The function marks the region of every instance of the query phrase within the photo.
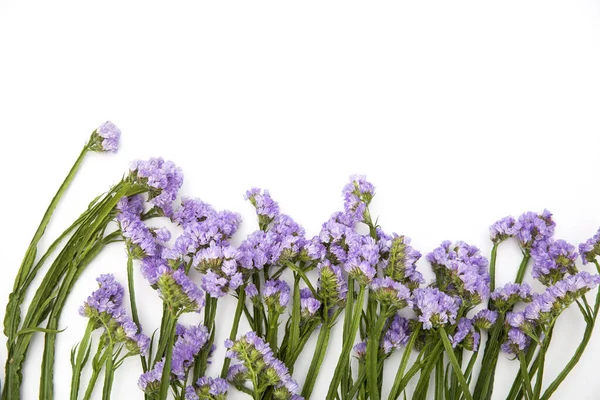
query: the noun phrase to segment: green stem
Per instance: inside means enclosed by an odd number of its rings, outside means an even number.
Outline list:
[[[168,392],[170,385],[170,381],[172,358],[172,354],[177,320],[177,316],[173,314],[174,313],[168,309],[167,316],[167,327],[164,333],[167,335],[165,352],[166,352],[164,365],[161,380],[158,400],[164,400],[167,398]]]
[[[105,377],[103,389],[103,395],[102,400],[109,400],[111,392],[113,379],[114,375],[113,366],[113,345],[112,338],[109,337],[109,341],[107,351],[105,373]]]
[[[517,275],[515,281],[515,283],[521,284],[523,282],[527,268],[527,265],[531,256],[528,250],[526,250],[524,254],[524,256],[518,270]]]
[[[290,331],[288,341],[286,344],[287,348],[287,352],[285,358],[286,360],[290,360],[294,349],[298,342],[300,334],[301,304],[300,297],[300,286],[299,288],[300,276],[296,273],[294,273],[294,282],[292,310],[291,322],[289,327]],[[290,366],[288,364],[288,369]]]
[[[343,334],[343,338],[347,338],[349,334],[350,329],[352,322],[353,311],[353,307],[352,307],[355,303],[356,292],[355,291],[355,280],[350,276],[348,276],[348,289],[344,314]],[[350,381],[350,376],[346,372],[347,369],[349,369],[349,362],[347,362],[342,375],[341,384],[341,391],[343,399],[345,400],[345,395],[349,392],[351,384]]]
[[[94,321],[90,319],[83,337],[78,347],[75,362],[73,366],[73,372],[71,384],[70,400],[77,400],[80,385],[81,375],[82,370],[86,359],[90,349],[91,343],[91,334],[95,327]]]
[[[237,335],[240,321],[242,313],[244,308],[245,296],[245,286],[243,286],[237,290],[238,298],[234,319],[230,334],[229,339],[233,341],[236,340]],[[225,358],[223,364],[221,372],[221,378],[225,379],[227,375],[231,361],[231,358]]]
[[[347,333],[347,336],[344,337],[342,351],[338,360],[333,377],[328,390],[327,399],[333,399],[336,395],[342,376],[346,371],[349,362],[349,358],[359,326],[364,303],[365,293],[365,286],[361,285],[359,291],[352,315],[352,320]]]
[[[490,262],[490,292],[493,292],[495,289],[495,269],[497,256],[497,252],[499,243],[494,243],[492,248]]]
[[[329,340],[331,327],[328,320],[328,316],[329,310],[326,303],[323,312],[324,320],[316,344],[315,350],[301,394],[305,400],[309,400],[315,385],[321,365],[325,356]]]
[[[380,396],[378,388],[378,379],[377,368],[381,334],[387,320],[387,314],[386,310],[383,310],[377,319],[376,323],[372,324],[367,341],[366,364],[367,382],[367,386],[371,400],[379,400]]]
[[[420,324],[412,333],[403,354],[399,368],[396,374],[395,379],[388,398],[390,400],[394,400],[398,398],[401,390],[400,385],[405,371],[408,363],[409,358],[415,343],[420,332]]]
[[[521,377],[523,381],[524,386],[526,390],[527,398],[530,400],[532,400],[534,397],[531,385],[531,379],[528,373],[527,367],[527,363],[524,356],[522,352],[519,352],[518,359],[519,357],[520,367]]]
[[[131,253],[128,248],[127,254],[128,253],[127,267],[128,289],[131,309],[132,311],[132,319],[139,329],[141,330],[141,324],[139,318],[137,307],[135,292],[134,280],[133,261],[133,257]],[[148,372],[148,367],[146,359],[142,354],[140,356],[143,372]]]
[[[456,358],[447,334],[444,328],[440,326],[439,330],[442,341],[455,373],[457,377],[462,390],[466,400],[473,400],[470,391],[469,387],[462,372],[461,366],[459,364]]]

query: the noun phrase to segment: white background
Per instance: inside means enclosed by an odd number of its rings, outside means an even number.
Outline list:
[[[340,191],[351,173],[365,173],[378,188],[373,207],[384,229],[412,236],[415,247],[425,254],[445,239],[464,240],[481,248],[487,255],[491,247],[486,235],[489,224],[506,215],[547,208],[555,214],[558,235],[576,244],[591,236],[600,225],[600,137],[600,1],[545,1],[311,2],[158,2],[6,1],[0,1],[0,169],[2,173],[0,242],[2,273],[0,296],[4,304],[26,247],[46,207],[91,131],[108,118],[124,130],[119,155],[90,155],[48,229],[48,237],[56,237],[84,208],[90,200],[120,179],[132,159],[160,155],[178,163],[187,174],[183,193],[241,213],[245,221],[236,240],[255,229],[251,206],[241,196],[250,186],[268,187],[284,211],[304,225],[309,235],[317,234],[321,223],[342,206]],[[70,376],[69,349],[81,339],[85,324],[76,309],[95,286],[94,276],[112,271],[125,283],[125,257],[121,246],[106,250],[80,279],[64,311],[57,350],[56,399],[67,398]],[[600,353],[600,331],[596,333],[577,367],[556,394],[557,399],[593,399],[600,392],[597,363]],[[577,345],[584,325],[575,309],[561,318],[547,362],[546,383],[556,375]],[[140,367],[136,358],[122,366],[115,383],[113,398],[143,398],[136,385]],[[159,298],[137,276],[146,334],[158,326]],[[24,400],[36,399],[41,341],[39,336],[33,343],[25,373]],[[512,280],[518,263],[516,247],[507,244],[499,254],[499,282]],[[323,399],[341,342],[334,336],[313,399]],[[516,371],[516,364],[502,355],[494,398],[503,399]],[[233,301],[219,304],[218,344],[229,332]],[[303,382],[311,354],[300,360],[294,377]],[[399,353],[388,362],[387,387],[399,362]],[[212,373],[217,374],[224,351],[220,346]],[[2,345],[0,361],[4,366],[6,351]]]

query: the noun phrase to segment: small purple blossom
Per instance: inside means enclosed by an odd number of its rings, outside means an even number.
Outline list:
[[[225,379],[208,377],[200,377],[193,386],[188,386],[186,389],[186,400],[198,400],[202,399],[221,400],[225,400],[229,388],[229,384]]]
[[[300,290],[301,306],[301,313],[302,317],[306,319],[311,318],[317,313],[321,306],[321,302],[314,297],[312,291],[308,288],[304,288]]]
[[[259,219],[259,224],[262,230],[265,230],[268,225],[274,218],[278,216],[280,211],[278,203],[273,200],[267,190],[262,190],[258,188],[252,188],[246,192],[245,197],[244,195],[245,200],[249,200],[255,208]]]
[[[246,286],[245,291],[246,297],[251,300],[254,300],[255,297],[258,297],[258,291],[256,287],[253,283],[250,283]]]
[[[419,288],[414,291],[414,298],[413,302],[415,310],[418,316],[418,320],[423,323],[423,328],[427,330],[445,325],[448,323],[454,323],[461,302],[459,298],[453,297],[446,294],[435,288]]]
[[[92,135],[89,145],[89,149],[93,151],[116,153],[118,149],[121,131],[115,124],[109,121],[106,121],[97,128]]]
[[[473,322],[476,328],[483,330],[487,330],[491,328],[496,322],[498,316],[498,312],[487,309],[482,309],[472,318]]]
[[[509,283],[504,286],[496,289],[490,296],[497,308],[503,310],[507,310],[519,302],[527,302],[531,300],[531,295],[532,291],[530,286],[526,283],[521,284]]]
[[[348,249],[347,259],[344,264],[344,268],[349,275],[356,279],[361,283],[365,285],[371,282],[377,273],[375,268],[379,261],[379,247],[374,239],[369,236],[357,234],[346,238],[346,242]]]
[[[153,368],[146,372],[141,375],[138,381],[138,387],[147,394],[151,394],[157,392],[159,389],[163,371],[164,367],[164,359],[155,364]]]
[[[532,276],[544,284],[551,285],[562,279],[567,272],[572,274],[576,272],[575,262],[578,256],[574,246],[563,240],[550,240],[546,242],[539,242],[531,251],[531,255],[534,262],[532,272]]]
[[[467,318],[461,318],[458,323],[457,329],[454,335],[449,337],[451,343],[453,348],[456,348],[459,344],[466,349],[472,351],[477,351],[480,339],[480,334],[476,331],[474,326],[473,321]]]
[[[288,304],[290,299],[290,287],[286,282],[282,280],[277,279],[275,280],[267,280],[263,289],[262,296],[266,304],[270,307],[274,307],[278,312],[282,312]]]
[[[515,226],[515,220],[513,216],[508,216],[491,225],[489,229],[490,233],[490,238],[493,243],[497,244],[515,235],[514,224]]]
[[[104,274],[99,276],[96,280],[100,287],[90,295],[79,311],[80,315],[90,317],[99,313],[105,313],[112,315],[121,307],[124,294],[124,289],[122,285],[116,281],[114,275],[110,274]]]
[[[582,258],[583,264],[587,264],[589,262],[595,262],[596,257],[600,255],[600,229],[598,229],[597,233],[591,238],[584,242],[579,245],[579,252]]]
[[[502,344],[501,349],[505,352],[509,354],[517,355],[527,349],[530,343],[531,339],[524,333],[520,329],[516,328],[511,328],[508,333],[507,341]]]
[[[366,176],[362,175],[354,175],[350,177],[350,182],[343,188],[344,208],[346,213],[354,216],[359,221],[363,219],[366,209],[374,196],[375,188],[371,183],[366,180]]]
[[[453,295],[457,295],[469,305],[475,305],[481,303],[489,294],[489,286],[490,278],[488,270],[488,260],[480,254],[480,250],[476,246],[471,246],[464,242],[458,242],[455,244],[449,241],[445,241],[440,246],[426,256],[427,260],[431,263],[434,270],[439,279],[443,280],[437,284],[444,284],[444,290]]]
[[[391,306],[399,310],[405,307],[412,306],[411,294],[410,289],[401,283],[395,281],[389,277],[384,278],[375,278],[370,284],[370,289],[374,299],[387,306]]]
[[[117,221],[121,230],[122,235],[128,245],[129,250],[134,257],[138,259],[155,256],[158,252],[158,247],[156,241],[160,234],[160,241],[166,242],[170,239],[162,240],[165,234],[161,231],[152,232],[141,219],[141,215],[144,209],[144,200],[141,194],[129,197],[123,197],[118,203],[116,208],[120,211],[117,215]]]
[[[406,346],[409,340],[411,332],[409,320],[397,314],[395,314],[391,321],[388,328],[385,333],[383,339],[381,346],[383,348],[384,354],[388,355],[402,346]]]
[[[540,242],[548,241],[554,234],[555,223],[552,219],[552,214],[547,210],[545,210],[540,214],[533,212],[527,212],[521,215],[515,223],[512,229],[521,246],[528,250],[535,246]]]
[[[171,372],[180,380],[185,378],[187,370],[191,367],[196,356],[205,345],[207,343],[209,334],[207,328],[202,325],[194,326],[186,327],[177,339],[173,348]]]
[[[139,160],[132,163],[130,167],[130,179],[137,183],[144,185],[149,188],[149,201],[164,213],[165,216],[170,217],[173,212],[172,204],[183,182],[183,172],[172,161],[165,161],[161,158],[151,158],[146,161]]]
[[[367,346],[367,342],[366,340],[362,340],[353,347],[354,352],[356,353],[356,358],[364,360],[366,356]]]

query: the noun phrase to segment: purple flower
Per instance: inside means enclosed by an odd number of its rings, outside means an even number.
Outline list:
[[[222,400],[226,399],[229,386],[228,382],[224,379],[220,378],[200,377],[193,386],[188,386],[186,389],[186,400],[197,400],[201,399]]]
[[[486,258],[481,255],[479,250],[476,246],[471,246],[463,242],[458,242],[455,244],[449,241],[445,241],[440,246],[426,256],[427,260],[431,263],[438,280],[438,284],[443,284],[444,290],[453,295],[458,295],[469,306],[475,305],[481,303],[489,294],[489,286],[490,278],[488,270],[488,262]]]
[[[112,316],[122,305],[124,290],[123,286],[115,280],[114,275],[110,274],[104,274],[95,279],[99,283],[99,288],[90,295],[79,311],[80,315],[88,317],[95,317],[100,313],[105,313]]]
[[[234,383],[242,382],[246,380],[246,374],[248,373],[248,369],[242,364],[235,364],[229,368],[227,377],[227,381]]]
[[[517,355],[527,349],[530,343],[530,338],[518,328],[511,328],[508,333],[507,341],[503,343],[501,347],[503,351],[509,354]]]
[[[143,391],[148,394],[152,394],[158,392],[160,385],[161,380],[164,367],[164,360],[160,360],[162,361],[157,362],[152,369],[146,372],[141,375],[138,381],[138,387]]]
[[[151,158],[147,161],[134,161],[130,167],[130,179],[134,182],[146,186],[149,190],[149,201],[164,213],[165,216],[170,217],[173,212],[172,205],[183,182],[183,174],[180,168],[170,161],[165,161],[161,158]]]
[[[362,175],[354,175],[350,177],[350,182],[343,188],[344,206],[345,212],[351,215],[353,215],[356,220],[361,221],[364,217],[364,213],[374,195],[375,188],[371,183],[366,180],[366,176]]]
[[[353,349],[356,354],[356,357],[359,359],[364,360],[366,356],[367,347],[367,343],[366,339],[365,339],[354,345]]]
[[[525,249],[529,250],[540,242],[547,241],[552,238],[554,233],[555,223],[552,219],[552,215],[548,210],[544,210],[541,215],[534,212],[527,212],[521,215],[515,223],[512,229],[521,246]]]
[[[394,281],[391,277],[387,277],[385,278],[375,278],[370,284],[370,289],[375,300],[386,306],[391,306],[398,310],[408,306],[412,306],[411,295],[409,288],[399,282]]]
[[[300,290],[301,306],[301,314],[304,319],[309,319],[315,316],[317,312],[321,306],[321,302],[314,297],[312,291],[308,288],[304,288]]]
[[[589,239],[585,242],[579,245],[579,252],[582,258],[583,264],[587,264],[589,262],[593,262],[600,253],[600,228],[597,232],[593,237]]]
[[[88,146],[91,151],[117,153],[121,131],[116,125],[109,121],[106,121],[97,128],[93,133]]]
[[[428,330],[446,325],[448,323],[454,323],[457,315],[458,309],[461,303],[460,299],[448,295],[435,288],[419,288],[414,291],[414,298],[413,302],[415,310],[418,316],[418,320],[423,323],[423,328]]]
[[[230,288],[235,290],[243,283],[242,274],[237,268],[239,255],[236,249],[224,241],[221,245],[216,242],[211,242],[208,248],[201,249],[194,258],[192,265],[198,270],[205,273],[202,279],[202,288],[212,297],[216,298],[225,296]]]
[[[183,334],[178,337],[173,349],[171,372],[180,380],[185,378],[187,371],[193,363],[196,356],[205,345],[207,343],[209,334],[207,328],[202,325],[197,326],[192,326],[185,328]]]
[[[458,323],[457,329],[454,335],[449,337],[453,348],[455,348],[459,345],[462,345],[462,347],[470,351],[477,351],[479,343],[480,338],[480,334],[476,331],[474,326],[473,321],[467,318],[461,318]]]
[[[498,316],[498,312],[486,309],[482,309],[472,319],[474,324],[477,329],[484,330],[488,330],[494,325],[496,321]]]
[[[345,271],[360,283],[365,285],[369,284],[376,274],[375,268],[379,261],[379,247],[373,238],[365,235],[354,235],[346,238],[346,243],[348,247],[347,259],[344,264]]]
[[[515,220],[513,216],[508,216],[491,225],[489,229],[490,233],[490,238],[493,243],[497,244],[515,235],[514,224],[515,226]]]
[[[490,296],[497,308],[501,310],[505,311],[513,307],[517,302],[527,302],[531,300],[531,287],[526,283],[521,284],[509,283],[504,286],[495,290]]]
[[[256,287],[253,283],[249,283],[246,287],[245,289],[246,297],[251,300],[254,301],[255,298],[258,297],[258,291]]]
[[[395,314],[389,326],[384,335],[381,347],[383,348],[384,354],[388,355],[402,346],[406,346],[409,340],[411,332],[408,319],[402,317],[398,314]]]
[[[156,241],[160,234],[160,241],[168,241],[169,237],[165,240],[165,233],[161,231],[152,232],[141,219],[141,215],[144,209],[144,198],[140,195],[129,197],[123,197],[117,204],[118,213],[117,220],[123,236],[133,257],[138,259],[155,256],[158,252],[158,247]]]
[[[262,191],[260,188],[252,188],[246,192],[245,197],[244,195],[245,200],[249,200],[255,208],[259,221],[260,230],[266,230],[266,228],[273,219],[279,215],[280,210],[277,202],[274,201],[267,190]]]
[[[531,255],[534,262],[532,272],[533,277],[546,285],[551,285],[562,279],[567,272],[573,274],[577,272],[575,262],[578,256],[574,246],[563,240],[558,240],[554,241],[550,240],[546,242],[538,242],[538,245],[531,249]]]
[[[280,214],[274,220],[271,228],[267,233],[267,240],[270,244],[271,250],[270,264],[275,264],[282,260],[289,260],[293,261],[298,254],[303,250],[307,243],[304,229],[290,217],[284,214]]]
[[[279,313],[283,312],[289,302],[290,298],[290,288],[288,284],[284,281],[276,279],[277,280],[267,280],[263,289],[262,296],[264,300],[268,307],[272,307]]]
[[[273,251],[271,247],[272,243],[267,240],[267,234],[264,232],[259,230],[252,233],[242,242],[238,248],[239,254],[239,262],[242,268],[249,271],[256,270],[262,270],[272,258]]]
[[[212,206],[198,199],[190,198],[183,198],[180,207],[171,215],[171,220],[175,223],[184,227],[192,223],[202,222],[217,213]]]

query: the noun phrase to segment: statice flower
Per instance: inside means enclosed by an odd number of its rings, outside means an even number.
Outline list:
[[[256,287],[253,283],[249,283],[245,288],[245,291],[246,297],[250,300],[254,302],[256,298],[257,300],[258,298],[258,291]]]
[[[427,260],[432,264],[433,269],[436,274],[436,282],[437,286],[446,292],[458,296],[464,301],[467,306],[475,305],[481,303],[489,294],[489,286],[490,278],[488,270],[488,262],[486,258],[481,255],[479,250],[476,246],[471,246],[463,242],[458,242],[455,244],[449,241],[445,241],[440,246],[426,256]]]
[[[360,283],[364,285],[369,284],[376,274],[376,266],[379,261],[379,247],[373,238],[363,235],[357,235],[352,237],[347,238],[348,252],[348,256],[344,266],[346,272]]]
[[[246,192],[245,197],[244,195],[245,200],[249,200],[254,207],[255,207],[261,229],[266,231],[266,228],[276,216],[278,216],[280,211],[278,203],[273,200],[267,190],[262,190],[258,188],[252,188]]]
[[[238,262],[239,254],[236,248],[225,242],[221,244],[212,241],[208,247],[200,250],[193,260],[193,266],[199,271],[205,274],[202,278],[202,288],[206,293],[212,297],[217,298],[225,296],[229,289],[235,290],[242,285],[243,281],[242,273],[238,271]]]
[[[481,309],[472,319],[475,327],[480,330],[488,330],[494,325],[496,321],[498,316],[498,312],[496,311],[485,309]]]
[[[356,354],[356,356],[359,360],[363,360],[366,358],[367,344],[367,340],[365,339],[354,345],[353,349]]]
[[[145,257],[151,257],[157,255],[159,249],[157,245],[157,241],[167,242],[169,238],[164,239],[166,234],[161,230],[155,230],[154,232],[140,219],[144,209],[144,201],[143,196],[139,195],[128,197],[123,197],[118,203],[116,208],[120,211],[117,215],[117,221],[128,248],[133,257],[137,259],[141,259]]]
[[[290,217],[284,214],[280,214],[274,220],[271,228],[267,233],[266,237],[271,249],[270,256],[270,264],[276,264],[282,261],[294,261],[304,248],[307,242],[304,229]]]
[[[567,272],[574,275],[577,271],[575,264],[578,255],[574,246],[563,240],[550,240],[546,242],[539,242],[531,251],[531,255],[534,262],[532,272],[532,276],[547,286],[555,283],[561,280]]]
[[[414,296],[413,303],[416,312],[418,316],[418,320],[423,323],[423,328],[427,330],[440,327],[455,322],[457,313],[461,303],[460,299],[446,294],[435,288],[418,288],[413,292]]]
[[[200,377],[193,386],[189,386],[186,388],[185,397],[186,400],[225,400],[227,397],[227,393],[229,388],[229,384],[224,378]]]
[[[164,366],[164,360],[163,360],[156,363],[153,368],[142,374],[138,380],[138,387],[144,392],[149,395],[154,394],[159,392]]]
[[[341,212],[336,212],[322,226],[321,230],[318,237],[318,241],[325,250],[324,255],[322,254],[320,259],[322,260],[326,258],[335,264],[347,262],[348,256],[348,243],[357,241],[360,235],[354,230],[355,226],[358,221],[353,215]],[[321,249],[316,249],[322,251]]]
[[[273,397],[276,399],[299,399],[302,397],[297,396],[298,386],[296,382],[292,379],[288,369],[282,361],[278,360],[269,345],[260,337],[254,332],[248,332],[235,342],[227,340],[224,345],[229,349],[225,357],[237,359],[244,368],[234,365],[230,368],[228,376],[233,384],[238,386],[243,383],[243,379],[252,376],[255,380],[255,385],[254,390],[260,394],[269,387],[273,387]]]
[[[206,344],[209,336],[208,329],[202,325],[197,326],[183,327],[178,333],[178,337],[173,348],[171,372],[180,380],[184,379],[188,370],[193,364],[195,358]]]
[[[455,348],[460,345],[465,349],[471,351],[477,351],[480,339],[480,335],[475,328],[473,321],[467,318],[461,318],[458,323],[457,329],[454,335],[449,337],[451,343],[453,348]]]
[[[375,278],[369,285],[373,298],[386,307],[392,307],[397,310],[399,310],[408,306],[412,306],[411,294],[410,289],[401,283],[395,281],[389,277],[384,278]]]
[[[289,302],[290,298],[290,287],[285,281],[276,279],[277,280],[267,280],[263,289],[262,294],[263,300],[270,310],[272,309],[279,314],[283,312],[287,306]]]
[[[545,210],[540,214],[533,212],[527,212],[521,215],[515,223],[512,229],[522,248],[526,250],[529,250],[540,242],[548,241],[554,234],[555,223],[552,219],[552,214],[547,210]]]
[[[421,253],[410,246],[410,237],[394,235],[388,236],[378,228],[378,242],[385,275],[406,285],[411,289],[414,289],[424,282],[422,274],[416,270],[416,263],[421,257]]]
[[[497,244],[515,235],[514,224],[515,226],[515,220],[513,216],[508,216],[491,225],[489,229],[490,233],[490,238],[493,243]]]
[[[108,152],[117,153],[121,131],[114,123],[107,121],[102,124],[93,132],[87,147],[92,151],[101,152]]]
[[[145,355],[149,347],[150,339],[141,333],[139,328],[127,315],[122,305],[124,290],[122,286],[117,282],[112,274],[104,274],[97,278],[99,288],[90,295],[79,311],[81,315],[90,318],[94,323],[95,328],[104,328],[105,332],[115,344],[124,343],[130,355],[139,354]]]
[[[306,320],[311,319],[317,316],[317,312],[321,306],[321,302],[314,297],[312,291],[308,288],[304,288],[300,290],[300,296],[301,300],[300,302],[301,310],[301,314],[302,318]]]
[[[531,287],[526,283],[521,284],[509,283],[504,286],[496,289],[490,296],[496,307],[497,308],[502,311],[506,311],[514,306],[517,302],[527,302],[531,301],[532,295]]]
[[[522,332],[533,334],[535,326],[535,320],[528,320],[525,315],[525,313],[521,311],[522,312],[508,312],[506,315],[506,322],[510,327],[515,328],[519,328]]]
[[[165,216],[170,217],[173,212],[172,204],[183,182],[183,172],[172,161],[165,161],[161,158],[151,158],[146,161],[139,160],[132,163],[130,167],[129,181],[146,186],[149,190],[149,201],[159,209]]]
[[[529,346],[531,339],[524,333],[520,329],[516,328],[511,328],[508,332],[507,340],[502,344],[501,349],[508,354],[517,355],[520,353],[525,351]]]
[[[384,335],[381,346],[385,355],[389,355],[394,351],[402,346],[406,346],[409,340],[411,332],[409,320],[397,314],[395,314],[389,325],[389,326]]]
[[[543,324],[550,322],[554,317],[558,315],[573,302],[590,290],[596,287],[600,282],[600,275],[593,275],[587,272],[580,272],[576,274],[568,276],[554,285],[547,288],[544,293],[534,295],[531,303],[527,305],[524,311],[524,317],[531,321],[538,321]]]
[[[585,242],[579,245],[579,252],[582,258],[583,264],[587,264],[589,262],[594,262],[595,258],[600,255],[600,228],[596,234]]]
[[[347,282],[340,267],[332,264],[328,261],[317,264],[317,268],[319,272],[318,289],[318,296],[321,301],[328,304],[330,307],[334,305],[343,305],[345,302],[348,290]]]
[[[367,181],[365,175],[355,175],[350,177],[350,182],[343,188],[344,206],[345,212],[354,216],[359,221],[363,220],[366,209],[374,196],[375,188],[371,183]]]
[[[193,223],[201,222],[216,214],[215,208],[199,199],[191,198],[183,198],[180,207],[175,211],[171,217],[172,222],[184,227]]]

